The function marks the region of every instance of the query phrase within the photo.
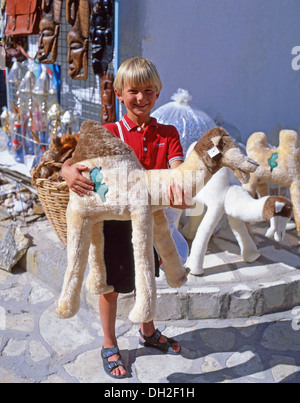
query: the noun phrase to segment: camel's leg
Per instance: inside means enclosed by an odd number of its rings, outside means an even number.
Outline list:
[[[298,234],[300,237],[300,182],[295,182],[291,185],[290,189],[291,199],[293,206],[295,222],[297,227]]]
[[[216,206],[208,207],[207,211],[197,231],[196,235],[192,244],[190,255],[188,259],[187,266],[191,269],[191,274],[196,275],[201,275],[204,273],[203,266],[205,256],[211,236],[212,236],[214,231],[221,219],[224,213],[224,209],[223,206],[218,207]]]
[[[237,241],[241,250],[241,254],[245,262],[251,263],[257,260],[260,256],[255,243],[248,231],[247,226],[244,222],[238,219],[228,216],[228,220]]]
[[[176,288],[181,286],[186,283],[187,279],[188,270],[184,268],[182,264],[174,241],[171,234],[169,224],[165,214],[164,210],[159,210],[153,213],[154,221],[154,241],[164,265],[164,269],[166,276],[167,282],[171,287]]]
[[[259,198],[260,198],[270,195],[269,189],[269,185],[267,183],[263,184],[265,183],[260,183],[257,188],[257,193]]]
[[[183,236],[187,239],[191,241],[194,240],[197,230],[203,218],[205,213],[201,214],[203,215],[195,216],[189,216],[188,219],[187,223],[184,226],[181,232]]]
[[[136,301],[134,306],[129,315],[129,319],[133,322],[140,323],[148,322],[154,319],[156,306],[156,292],[155,271],[153,247],[153,221],[150,208],[146,207],[134,211],[131,216],[132,222],[132,238],[134,254],[135,266]]]
[[[107,276],[105,263],[104,258],[104,241],[103,226],[103,222],[99,222],[93,225],[92,230],[91,242],[89,252],[89,274],[86,281],[86,286],[89,291],[94,294],[99,295],[106,294],[114,291],[114,287],[107,285]]]
[[[56,312],[61,318],[69,318],[75,315],[78,311],[80,307],[80,294],[85,271],[87,264],[92,225],[89,220],[81,216],[79,212],[68,209],[67,214],[67,244],[68,266],[65,274],[63,286],[61,294],[57,304],[58,308]]]
[[[255,198],[258,186],[259,186],[259,181],[255,174],[256,173],[254,173],[250,175],[250,180],[248,184],[244,184],[243,187],[253,198]]]

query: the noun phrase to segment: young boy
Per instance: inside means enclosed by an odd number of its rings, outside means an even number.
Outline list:
[[[125,105],[127,112],[120,122],[107,124],[106,128],[130,146],[145,169],[160,169],[175,168],[183,163],[183,153],[178,132],[174,126],[160,125],[150,114],[163,87],[158,73],[152,62],[145,58],[135,57],[124,62],[120,67],[115,78],[114,87],[117,98]],[[105,259],[107,271],[107,283],[114,286],[115,292],[100,296],[99,303],[100,314],[104,335],[102,355],[105,372],[115,378],[122,378],[126,376],[127,372],[122,362],[117,345],[117,341],[115,333],[115,325],[117,309],[117,299],[119,293],[128,293],[134,290],[134,275],[133,254],[131,242],[131,222],[124,222],[114,221],[105,223],[104,229],[105,239]],[[181,349],[178,343],[174,340],[164,336],[155,328],[153,320],[152,322],[141,324],[140,335],[140,344],[154,347],[166,353],[173,354],[179,354]],[[94,183],[82,176],[81,172],[87,170],[85,166],[72,166],[72,160],[67,160],[62,169],[62,175],[71,190],[80,195],[88,195],[94,188]],[[193,201],[187,194],[183,194],[179,186],[173,184],[167,197],[171,206],[183,209],[189,208]],[[116,244],[118,248],[118,254],[116,254]]]

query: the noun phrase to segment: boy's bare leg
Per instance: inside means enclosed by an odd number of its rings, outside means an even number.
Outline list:
[[[155,332],[156,329],[153,321],[150,322],[141,324],[141,331],[143,335],[147,337],[151,337]],[[172,344],[173,350],[176,353],[180,352],[180,345],[176,342]],[[159,342],[162,343],[168,342],[166,337],[162,335],[160,338]]]
[[[117,305],[118,293],[113,292],[103,295],[101,295],[99,299],[99,306],[101,322],[104,334],[103,347],[106,348],[111,348],[117,345],[117,340],[115,330],[116,319],[117,309]],[[122,366],[117,367],[110,373],[113,375],[126,375],[126,369]],[[111,361],[116,361],[120,359],[120,355],[114,355],[107,360]]]

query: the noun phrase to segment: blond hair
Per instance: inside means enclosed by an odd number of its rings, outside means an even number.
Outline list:
[[[117,92],[121,95],[125,86],[130,85],[138,87],[139,86],[154,86],[157,92],[160,92],[162,88],[162,83],[158,72],[154,64],[148,59],[141,57],[133,57],[123,62],[119,68],[115,77],[114,83],[114,87]]]

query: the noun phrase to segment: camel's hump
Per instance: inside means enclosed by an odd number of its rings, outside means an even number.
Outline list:
[[[128,155],[133,153],[132,149],[99,123],[92,121],[86,121],[81,124],[79,139],[72,159],[72,163],[78,163],[82,161],[94,158],[118,155]]]

